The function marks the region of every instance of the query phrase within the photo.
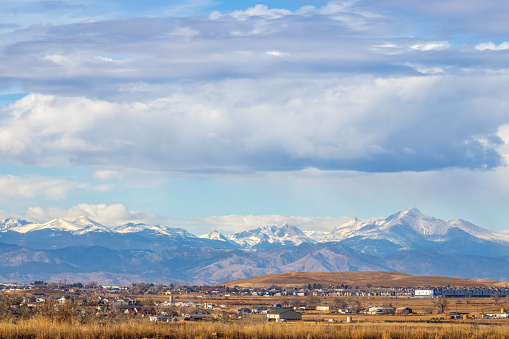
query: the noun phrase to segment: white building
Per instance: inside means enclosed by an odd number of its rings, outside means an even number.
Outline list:
[[[416,289],[415,292],[415,297],[434,297],[436,294],[434,289]]]

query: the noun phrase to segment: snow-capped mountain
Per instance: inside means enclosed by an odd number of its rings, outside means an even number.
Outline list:
[[[228,239],[246,248],[273,248],[277,247],[298,245],[304,242],[312,243],[316,242],[309,237],[302,231],[296,227],[287,225],[281,226],[267,226],[247,231],[235,233],[227,236]]]
[[[457,228],[477,238],[488,240],[494,240],[499,239],[499,236],[489,230],[474,225],[466,221],[457,219],[448,221],[422,215],[418,209],[411,208],[392,215],[385,219],[379,218],[363,222],[357,219],[352,220],[335,228],[331,234],[331,238],[338,241],[360,235],[367,236],[369,235],[378,238],[383,238],[392,237],[393,242],[405,244],[405,241],[398,232],[402,229],[411,230],[419,235],[429,239],[438,240],[442,237],[446,238],[451,229]],[[404,236],[408,236],[407,231]]]
[[[335,228],[330,234],[327,240],[341,243],[374,255],[388,255],[400,250],[413,249],[432,249],[454,253],[482,255],[509,255],[509,239],[501,233],[492,232],[487,229],[476,226],[466,221],[457,219],[453,220],[443,220],[423,215],[417,208],[411,208],[394,214],[385,219],[381,218],[372,219],[365,222],[354,219]]]
[[[9,219],[2,220],[0,223],[0,232],[5,232],[17,227],[23,226],[28,224],[30,223],[24,220],[19,220],[11,218],[7,218]]]
[[[394,214],[386,218],[377,218],[366,220],[352,219],[329,232],[317,231],[303,231],[296,227],[288,225],[262,227],[225,236],[216,231],[198,237],[183,229],[159,225],[129,223],[116,227],[106,227],[84,216],[72,221],[57,219],[44,223],[33,223],[12,219],[0,221],[0,279],[78,279],[90,276],[132,282],[135,276],[141,281],[162,279],[214,283],[261,274],[295,271],[360,270],[393,270],[422,275],[435,274],[474,278],[509,279],[509,232],[496,233],[462,220],[442,220],[423,215],[415,207]]]
[[[208,234],[197,236],[181,228],[139,223],[129,223],[113,228],[104,226],[86,217],[80,217],[73,221],[55,219],[45,223],[30,223],[13,219],[5,219],[0,225],[0,240],[8,243],[33,246],[37,244],[36,248],[57,248],[64,245],[73,244],[84,245],[113,243],[118,249],[139,248],[162,248],[183,245],[196,247],[205,246],[228,248],[264,249],[293,246],[305,243],[316,244],[330,242],[338,243],[377,256],[386,256],[401,250],[418,249],[430,249],[453,253],[490,256],[509,255],[509,233],[496,233],[462,220],[443,220],[423,215],[417,208],[410,208],[384,218],[375,218],[367,220],[352,219],[334,228],[331,232],[315,231],[303,231],[296,227],[287,225],[261,227],[247,231],[239,232],[225,236],[216,230]]]
[[[71,232],[75,234],[81,234],[92,231],[97,232],[105,232],[109,229],[88,218],[84,217],[80,217],[74,221],[68,221],[60,219],[55,219],[45,223],[40,224],[38,223],[29,223],[25,221],[20,221],[12,219],[9,219],[9,227],[3,228],[2,231],[11,231],[19,233],[24,233],[43,230],[53,230],[67,232]]]
[[[151,233],[155,235],[166,236],[170,236],[174,238],[196,238],[198,237],[181,228],[176,228],[158,225],[154,225],[141,223],[136,224],[132,223],[128,223],[114,228],[110,231],[113,232],[122,234],[135,233],[140,233],[144,232],[147,233]]]
[[[228,240],[224,235],[220,233],[216,230],[213,231],[207,234],[200,235],[199,237],[203,239],[207,239],[221,241],[228,241]]]

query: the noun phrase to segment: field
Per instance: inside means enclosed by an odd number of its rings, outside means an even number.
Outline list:
[[[371,339],[380,338],[437,339],[441,338],[446,339],[509,338],[509,324],[482,325],[468,324],[421,324],[405,323],[401,324],[385,323],[370,323],[336,324],[307,322],[291,323],[270,323],[250,319],[246,319],[232,322],[193,322],[171,323],[156,323],[143,319],[126,320],[120,323],[104,323],[96,322],[84,324],[73,322],[61,322],[43,318],[36,318],[17,322],[3,321],[0,325],[0,338],[67,338],[71,339],[88,338],[211,338],[223,337],[228,338],[343,338]]]

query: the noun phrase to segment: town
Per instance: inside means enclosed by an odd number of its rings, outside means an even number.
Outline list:
[[[419,318],[405,317],[407,321],[437,319],[474,318],[507,318],[508,314],[502,306],[509,304],[509,288],[415,287],[365,287],[344,285],[326,286],[316,283],[293,287],[250,288],[235,286],[192,286],[176,283],[167,284],[135,283],[129,286],[118,286],[100,285],[94,282],[86,284],[76,283],[35,281],[30,284],[0,284],[0,297],[3,306],[0,317],[28,317],[51,307],[56,309],[72,305],[72,311],[82,317],[106,318],[123,315],[133,317],[146,317],[152,321],[185,321],[231,319],[241,319],[249,315],[264,315],[267,321],[290,321],[303,320],[311,321],[350,322],[356,314],[356,321],[365,320],[367,315],[419,315]]]

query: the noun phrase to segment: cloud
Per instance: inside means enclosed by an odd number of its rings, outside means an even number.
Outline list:
[[[461,60],[467,65],[479,66],[484,59],[467,57],[455,50],[449,52],[455,57],[448,59],[429,59],[425,56],[417,56],[410,50],[398,50],[397,57],[383,57],[371,46],[417,46],[421,49],[445,49],[447,43],[442,40],[431,42],[414,34],[421,28],[406,24],[396,25],[392,18],[360,8],[354,2],[347,4],[332,3],[319,8],[307,7],[294,11],[270,9],[262,5],[243,11],[222,14],[214,19],[193,16],[181,18],[168,17],[113,20],[80,21],[76,23],[30,26],[4,34],[0,57],[0,71],[5,77],[21,81],[25,90],[30,92],[57,95],[81,96],[123,101],[131,99],[122,89],[140,84],[158,84],[168,92],[174,83],[186,79],[201,81],[209,79],[242,78],[256,78],[278,74],[287,75],[345,73],[369,74],[378,76],[406,74],[415,74],[414,70],[405,66],[409,62],[426,62],[428,67],[443,66],[443,62],[455,65]],[[292,56],[291,60],[284,58],[270,58],[266,51],[280,51],[284,45],[284,53]]]
[[[101,191],[108,190],[111,186],[94,185],[84,182],[75,181],[63,178],[55,178],[36,175],[14,176],[16,175],[0,175],[0,201],[8,201],[14,199],[42,199],[58,200],[66,198],[70,191],[79,190],[89,190]]]
[[[456,167],[474,169],[490,169],[501,165],[501,158],[496,149],[502,140],[496,135],[499,126],[509,122],[504,106],[507,75],[488,76],[467,74],[459,76],[402,77],[381,79],[359,76],[337,79],[238,79],[210,82],[193,82],[172,87],[172,95],[151,100],[118,103],[77,97],[61,97],[31,94],[6,108],[0,119],[0,154],[3,160],[25,165],[55,166],[61,164],[98,168],[102,171],[120,171],[128,169],[192,173],[240,173],[262,171],[292,171],[312,167],[324,170],[348,170],[378,172],[421,171]],[[115,172],[97,172],[95,176],[105,178]]]
[[[72,221],[81,216],[87,217],[105,226],[113,227],[130,222],[137,223],[158,224],[173,227],[182,227],[198,235],[216,230],[226,234],[243,231],[265,226],[282,225],[286,224],[295,226],[305,231],[329,231],[340,224],[350,220],[350,217],[314,217],[267,215],[254,216],[250,215],[234,215],[193,218],[172,218],[147,212],[133,211],[123,204],[90,204],[82,203],[67,209],[53,207],[46,209],[39,207],[29,207],[25,213],[19,215],[18,217],[34,222],[39,222],[43,223],[55,219],[62,219]],[[0,217],[13,217],[0,210]]]
[[[411,49],[422,51],[430,51],[434,50],[439,51],[446,49],[450,47],[449,43],[446,41],[442,41],[440,42],[432,42],[417,44],[411,46]]]
[[[505,50],[509,49],[509,42],[505,41],[497,45],[490,41],[491,42],[482,43],[475,46],[476,49],[481,51],[488,50]]]
[[[98,170],[93,173],[92,176],[95,179],[104,181],[115,180],[120,180],[124,178],[124,173],[119,171],[109,170]]]
[[[227,233],[239,232],[265,226],[280,226],[286,224],[297,227],[305,231],[330,231],[337,226],[351,219],[351,217],[312,217],[292,216],[270,215],[263,215],[257,216],[249,215],[245,216],[241,215],[230,215],[226,216],[215,216],[200,218],[194,218],[192,221],[205,226],[201,226],[210,230],[216,230]]]
[[[131,222],[137,223],[155,221],[158,217],[152,213],[145,213],[134,211],[130,211],[124,204],[113,204],[109,205],[105,204],[87,204],[83,203],[72,207],[68,209],[64,209],[55,207],[46,209],[39,207],[30,207],[24,215],[24,218],[31,221],[38,222],[46,222],[50,220],[59,218],[66,220],[74,220],[81,216],[87,217],[106,226],[116,226]]]
[[[472,33],[476,35],[503,37],[509,33],[509,28],[506,23],[509,12],[509,4],[496,0],[479,1],[475,0],[432,0],[424,2],[417,0],[368,0],[361,3],[372,10],[378,10],[383,11],[389,15],[399,16],[401,21],[410,20],[424,28],[428,34],[444,34],[468,36]]]

